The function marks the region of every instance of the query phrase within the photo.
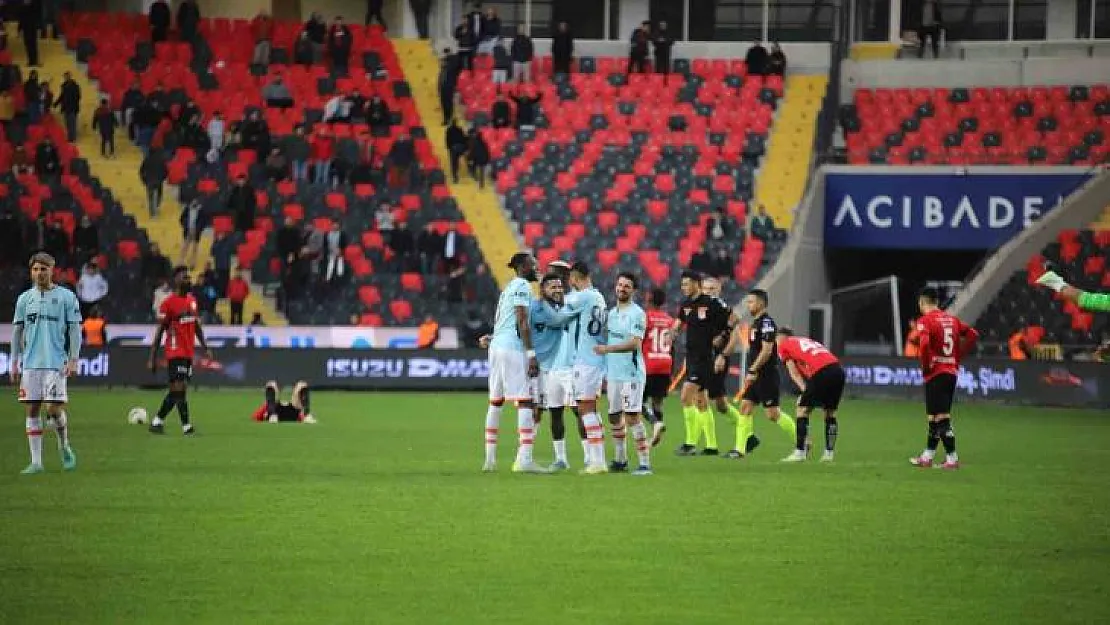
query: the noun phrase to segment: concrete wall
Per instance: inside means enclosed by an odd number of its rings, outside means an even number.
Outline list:
[[[830,45],[826,43],[783,43],[782,46],[788,59],[790,71],[800,73],[827,73],[830,67]],[[674,45],[673,58],[743,58],[751,44],[745,43],[706,42],[679,42]],[[628,54],[628,42],[622,41],[579,40],[575,42],[575,56],[612,56],[626,58]],[[551,39],[535,39],[536,53],[540,55],[549,55]]]
[[[1032,58],[1017,60],[937,60],[845,61],[842,67],[841,87],[844,100],[849,102],[856,88],[897,87],[922,87],[1024,86],[1090,84],[1110,82],[1110,58]]]

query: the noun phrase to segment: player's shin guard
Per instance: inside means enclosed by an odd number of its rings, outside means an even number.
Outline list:
[[[186,391],[179,391],[176,405],[181,423],[184,429],[189,429],[191,426],[189,408],[187,398]]]
[[[956,437],[949,418],[945,418],[936,422],[936,434],[940,439],[943,444],[946,453],[951,460],[956,454]]]
[[[778,422],[779,427],[792,439],[796,439],[797,435],[797,428],[794,420],[790,415],[780,411]]]
[[[586,462],[587,466],[605,466],[603,443],[603,430],[598,415],[593,412],[583,415],[582,420],[586,435]]]
[[[68,416],[64,409],[59,409],[57,414],[54,418],[54,424],[57,437],[57,442],[59,450],[67,449],[69,446]]]
[[[621,413],[608,415],[611,426],[611,435],[614,443],[615,461],[621,463],[627,463],[628,459],[627,447],[626,430]]]
[[[834,451],[838,433],[838,422],[836,417],[826,417],[825,422],[825,449],[828,451]]]
[[[568,463],[567,459],[565,435],[565,424],[563,416],[564,411],[563,407],[549,408],[551,419],[551,425],[550,425],[553,442],[555,461],[557,462]]]
[[[698,443],[700,426],[699,419],[699,410],[695,405],[683,406],[683,413],[685,428],[685,445],[693,447]]]
[[[937,422],[929,421],[928,426],[927,440],[925,450],[921,456],[930,459],[934,457],[940,441],[940,436]]]
[[[277,413],[278,395],[279,390],[275,382],[269,382],[265,389],[265,404],[267,413],[267,417]]]
[[[492,464],[496,462],[496,453],[498,440],[499,426],[499,422],[503,404],[499,401],[495,403],[491,401],[488,407],[485,423],[484,437],[485,443],[485,458],[486,464]]]
[[[302,381],[298,381],[294,387],[293,393],[294,398],[299,402],[300,410],[305,414],[311,414],[311,401],[310,392],[308,384]]]
[[[806,441],[808,436],[809,426],[809,416],[798,416],[796,422],[795,447],[797,451],[806,451]]]
[[[41,418],[37,417],[27,417],[25,425],[25,430],[28,441],[30,454],[31,464],[37,466],[41,467],[43,463],[42,452],[42,445],[43,427]]]
[[[635,443],[640,467],[650,467],[650,446],[647,437],[646,427],[644,421],[638,420],[630,429]]]
[[[517,410],[518,422],[518,440],[517,463],[521,465],[531,464],[533,462],[534,428],[534,413],[531,406],[518,406]]]
[[[718,449],[718,445],[716,433],[716,428],[715,413],[711,407],[708,407],[701,412],[700,417],[701,428],[705,439],[705,449]]]
[[[176,391],[168,391],[164,397],[161,405],[155,417],[152,421],[152,425],[161,425],[176,405],[178,400],[178,396]]]

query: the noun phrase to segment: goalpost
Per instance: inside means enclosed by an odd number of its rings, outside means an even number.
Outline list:
[[[835,353],[846,355],[897,355],[901,353],[903,334],[899,296],[899,279],[894,275],[834,289],[829,293],[832,312],[832,331],[830,347]]]

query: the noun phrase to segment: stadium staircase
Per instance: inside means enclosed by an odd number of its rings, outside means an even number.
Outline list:
[[[493,181],[488,179],[486,188],[482,189],[468,176],[462,175],[458,184],[447,181],[448,186],[466,220],[472,227],[476,241],[498,284],[504,287],[513,276],[505,262],[520,248],[515,229],[503,211],[494,189]],[[439,61],[431,44],[427,41],[410,39],[393,41],[405,76],[410,84],[419,115],[428,131],[436,156],[444,166],[449,166],[450,157],[443,138],[443,128],[439,124],[443,114],[439,104],[438,91]]]
[[[180,258],[182,241],[179,219],[181,209],[172,186],[167,188],[159,217],[149,217],[145,189],[137,174],[143,158],[139,149],[127,139],[125,129],[117,129],[116,156],[110,159],[101,156],[99,134],[92,129],[92,117],[101,97],[100,90],[77,63],[75,56],[67,51],[63,40],[40,39],[40,76],[45,80],[50,80],[57,90],[64,72],[69,72],[81,89],[82,98],[76,147],[88,162],[90,171],[106,187],[112,191],[136,222],[174,263]],[[263,289],[252,284],[252,292],[244,306],[244,318],[249,319],[259,312],[267,325],[285,325],[285,319],[276,310],[271,301],[261,295]],[[210,237],[204,237],[199,247],[195,270],[201,269],[209,259]],[[9,45],[20,52],[21,58],[27,58],[21,39],[13,32],[8,32]],[[217,305],[217,313],[225,320],[230,318],[229,302],[222,298]]]
[[[898,44],[883,42],[863,42],[853,44],[851,49],[850,56],[851,60],[856,61],[891,60],[896,59],[901,48]]]
[[[765,162],[757,179],[756,196],[758,203],[763,204],[778,227],[789,230],[792,226],[795,209],[801,201],[806,189],[816,130],[816,119],[821,107],[828,83],[827,75],[791,75],[786,81],[782,106],[776,118]]]

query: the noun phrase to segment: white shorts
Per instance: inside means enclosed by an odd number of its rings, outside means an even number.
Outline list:
[[[68,399],[66,378],[61,371],[49,369],[30,369],[22,372],[18,400],[24,402],[66,403]]]
[[[575,401],[573,390],[573,372],[569,369],[550,371],[541,374],[541,386],[543,397],[543,407],[548,408],[560,408],[574,405]]]
[[[645,380],[633,380],[631,381],[609,381],[608,388],[609,413],[614,414],[618,412],[624,413],[635,414],[642,412]]]
[[[527,361],[523,352],[495,349],[489,349],[489,396],[490,400],[532,401],[537,394],[538,383],[535,378],[529,378],[527,374]]]
[[[605,369],[587,365],[575,365],[573,369],[573,389],[575,399],[579,401],[594,401],[599,397],[605,377]]]

